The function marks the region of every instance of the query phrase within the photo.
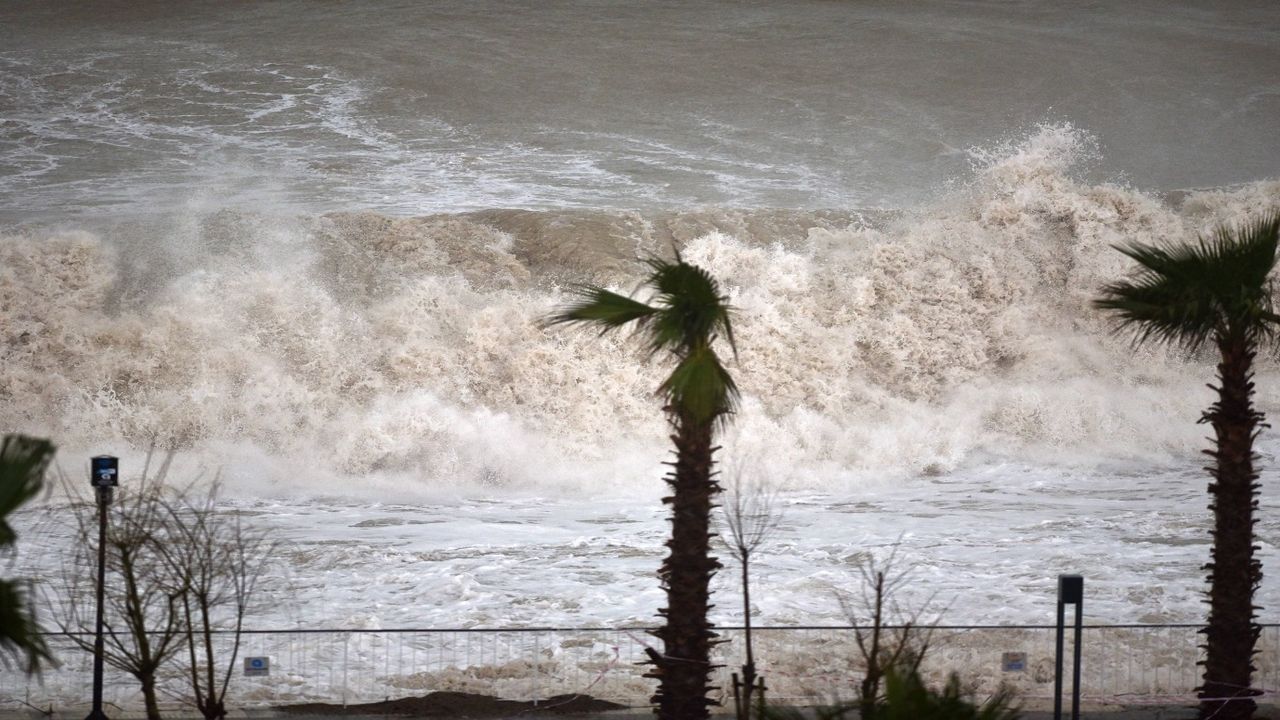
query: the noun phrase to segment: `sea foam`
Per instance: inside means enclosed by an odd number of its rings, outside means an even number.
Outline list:
[[[638,258],[676,248],[720,278],[735,308],[738,358],[729,365],[743,388],[744,404],[725,440],[730,454],[749,458],[776,480],[796,487],[824,488],[923,473],[941,475],[978,456],[1088,463],[1098,458],[1154,458],[1195,451],[1202,433],[1194,421],[1209,399],[1210,361],[1172,348],[1133,346],[1089,305],[1101,286],[1132,269],[1115,244],[1180,242],[1280,207],[1280,181],[1160,197],[1118,184],[1087,184],[1076,171],[1096,153],[1088,133],[1057,124],[995,151],[972,151],[974,176],[924,208],[887,212],[715,209],[642,213],[496,210],[422,217],[392,217],[360,212],[297,217],[226,210],[79,226],[21,226],[0,238],[0,429],[50,435],[68,450],[139,453],[152,444],[175,448],[204,465],[230,467],[256,491],[347,493],[358,485],[427,492],[444,487],[595,488],[657,472],[667,431],[655,390],[669,362],[643,356],[625,333],[606,336],[539,325],[552,309],[569,300],[568,284],[589,280],[631,293],[644,273]],[[1273,364],[1265,363],[1259,385],[1264,409],[1280,407]]]

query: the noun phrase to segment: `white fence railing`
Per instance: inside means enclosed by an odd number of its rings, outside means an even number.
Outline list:
[[[450,689],[526,701],[577,692],[630,705],[645,705],[654,687],[644,676],[644,648],[655,643],[644,628],[531,628],[521,629],[294,630],[244,632],[227,706],[245,708],[316,702],[353,705]],[[1190,700],[1199,681],[1200,638],[1197,625],[1115,625],[1084,628],[1082,694],[1094,702],[1175,704]],[[936,682],[953,671],[980,697],[1007,683],[1028,700],[1052,696],[1055,630],[1047,626],[941,626],[935,629],[923,671]],[[756,658],[774,701],[802,704],[852,697],[862,671],[851,627],[772,627],[755,629]],[[0,674],[0,710],[24,705],[53,710],[83,707],[91,696],[91,657],[62,635],[47,636],[62,666],[30,679],[12,670]],[[1265,625],[1258,647],[1256,686],[1270,691],[1280,687],[1280,625]],[[720,628],[723,642],[716,647],[720,692],[729,687],[729,673],[741,663],[743,632],[737,628]],[[105,700],[121,708],[138,708],[142,703],[133,678],[108,665]],[[189,695],[180,656],[165,671],[160,684],[163,704],[181,706]],[[269,676],[249,677],[244,674],[244,658],[268,658]],[[1022,670],[1005,670],[1004,653],[1026,654]],[[1068,628],[1066,654],[1069,669],[1072,635]],[[217,638],[229,648],[233,637],[226,633]]]

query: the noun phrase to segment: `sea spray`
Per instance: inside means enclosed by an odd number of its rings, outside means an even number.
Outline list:
[[[226,210],[182,219],[140,219],[91,229],[21,227],[0,238],[3,355],[0,373],[0,428],[48,434],[68,448],[173,446],[211,466],[271,458],[254,487],[266,490],[274,481],[323,493],[351,488],[349,479],[376,476],[399,487],[596,487],[647,473],[661,456],[664,428],[653,392],[659,372],[619,340],[545,332],[537,322],[564,299],[564,283],[591,280],[631,292],[640,256],[679,249],[723,279],[741,318],[739,375],[746,399],[728,442],[756,458],[780,481],[812,489],[906,474],[944,474],[975,455],[1088,463],[1091,458],[1157,457],[1194,451],[1210,363],[1161,348],[1135,350],[1088,306],[1099,285],[1129,269],[1115,243],[1178,242],[1280,205],[1280,183],[1270,182],[1190,193],[1172,202],[1120,185],[1084,183],[1074,165],[1094,147],[1087,133],[1050,125],[998,155],[982,154],[972,180],[922,210],[895,213],[723,210],[653,213],[492,211],[408,219],[359,212],[284,218]],[[280,477],[303,459],[316,470],[308,480]]]

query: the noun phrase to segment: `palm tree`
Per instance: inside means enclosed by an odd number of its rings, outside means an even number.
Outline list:
[[[54,453],[54,446],[46,440],[16,435],[5,436],[0,449],[0,550],[12,546],[16,540],[16,533],[5,519],[10,513],[37,495],[43,486],[44,473]],[[7,666],[11,656],[29,674],[39,670],[41,663],[53,662],[52,657],[42,637],[28,596],[15,581],[0,580],[0,665]]]
[[[664,652],[648,651],[655,668],[647,675],[659,680],[659,688],[653,698],[659,717],[669,720],[690,720],[708,717],[709,698],[710,648],[717,636],[707,619],[710,578],[721,565],[710,553],[710,516],[714,496],[720,491],[714,472],[714,432],[733,410],[738,396],[736,385],[712,347],[721,333],[735,353],[727,298],[721,295],[718,284],[705,270],[682,261],[677,252],[675,263],[655,258],[646,261],[651,273],[645,282],[655,292],[648,304],[592,285],[579,289],[580,300],[548,317],[547,325],[578,324],[595,326],[605,332],[634,325],[650,355],[670,355],[677,365],[657,390],[674,431],[671,436],[677,457],[665,479],[673,492],[662,500],[672,508],[672,534],[660,572],[668,607],[659,611],[665,625],[652,633],[664,643]]]
[[[1214,428],[1216,448],[1204,452],[1213,458],[1208,489],[1214,520],[1212,558],[1207,564],[1209,617],[1204,629],[1206,654],[1203,683],[1199,689],[1201,717],[1228,720],[1252,717],[1259,691],[1252,688],[1253,657],[1260,630],[1254,614],[1253,595],[1261,580],[1261,564],[1254,556],[1253,532],[1258,487],[1253,444],[1265,417],[1253,407],[1253,362],[1260,345],[1280,337],[1280,317],[1273,311],[1271,274],[1277,263],[1277,248],[1280,243],[1280,212],[1234,229],[1220,228],[1209,238],[1184,246],[1145,246],[1135,244],[1116,248],[1141,266],[1135,277],[1105,286],[1095,306],[1116,313],[1122,326],[1134,330],[1137,343],[1152,341],[1184,346],[1193,351],[1212,341],[1219,351],[1217,400],[1200,418]]]

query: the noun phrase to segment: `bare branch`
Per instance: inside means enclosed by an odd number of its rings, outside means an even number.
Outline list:
[[[890,672],[905,670],[917,671],[931,644],[934,631],[941,618],[941,613],[934,610],[935,593],[914,609],[903,608],[896,596],[906,584],[911,574],[911,567],[900,568],[899,551],[902,543],[900,537],[883,559],[869,554],[858,565],[860,585],[857,595],[839,594],[836,599],[853,629],[854,640],[860,654],[864,670],[859,703],[863,716],[874,716],[883,701],[881,683]]]
[[[778,491],[764,477],[745,472],[740,466],[728,471],[721,516],[727,533],[722,540],[733,557],[741,562],[775,534],[782,520],[782,513],[778,507]]]
[[[746,474],[740,466],[730,471],[725,500],[721,513],[727,534],[720,537],[729,552],[739,563],[745,634],[745,661],[740,682],[737,674],[733,675],[735,701],[738,720],[748,720],[753,706],[752,699],[759,692],[759,706],[763,713],[764,678],[758,678],[755,668],[751,616],[750,581],[750,561],[757,549],[775,533],[781,523],[781,513],[777,508],[776,490],[759,476]]]
[[[104,661],[137,679],[142,688],[148,716],[153,720],[159,717],[156,695],[157,672],[178,647],[179,631],[174,612],[174,600],[160,551],[172,537],[163,505],[162,488],[154,478],[143,478],[117,490],[115,499],[107,508],[108,519],[105,544]],[[58,472],[69,502],[73,539],[70,557],[63,562],[61,580],[53,605],[55,621],[64,632],[85,634],[68,636],[86,652],[92,652],[95,617],[94,591],[97,574],[98,528],[96,520],[99,510],[96,501],[83,498],[79,484],[72,484],[64,473]]]

